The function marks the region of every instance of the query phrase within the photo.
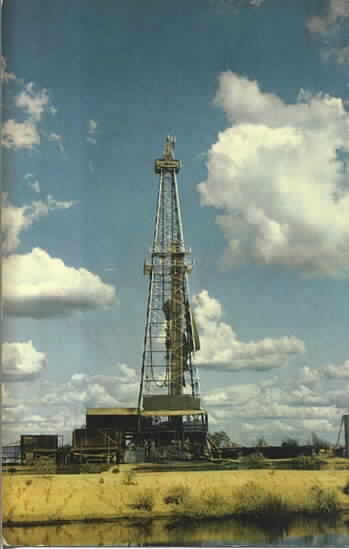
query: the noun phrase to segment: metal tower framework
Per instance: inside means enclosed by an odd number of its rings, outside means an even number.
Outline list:
[[[138,402],[138,410],[154,407],[154,403],[163,403],[175,409],[196,408],[199,404],[199,380],[197,371],[192,360],[194,351],[199,350],[200,344],[190,304],[188,278],[192,268],[191,251],[185,249],[177,180],[176,176],[181,168],[181,162],[174,157],[175,138],[168,136],[165,143],[163,157],[155,161],[155,173],[159,175],[159,184],[153,241],[150,260],[144,263],[144,273],[149,275],[149,284],[140,388]]]

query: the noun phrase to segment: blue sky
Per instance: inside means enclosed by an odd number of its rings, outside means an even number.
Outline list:
[[[211,0],[170,2],[159,0],[118,2],[110,0],[3,1],[3,97],[2,163],[4,228],[4,366],[5,394],[4,429],[7,440],[16,440],[21,432],[68,432],[82,424],[86,406],[135,405],[142,350],[147,282],[143,275],[143,261],[151,244],[157,185],[152,162],[161,154],[166,134],[177,135],[177,154],[184,166],[179,178],[186,245],[192,248],[195,265],[190,283],[202,338],[202,354],[198,355],[203,403],[209,411],[211,430],[225,428],[235,441],[251,443],[261,436],[274,443],[292,435],[305,442],[313,431],[335,441],[341,415],[347,411],[346,397],[349,377],[348,322],[349,226],[346,166],[349,133],[348,42],[349,6],[347,0],[297,2],[282,0]]]

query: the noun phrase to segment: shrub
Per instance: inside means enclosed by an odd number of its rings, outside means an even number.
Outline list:
[[[209,493],[203,500],[207,507],[216,509],[216,508],[221,506],[224,501],[225,501],[223,496],[221,496],[217,493],[212,492],[214,493]]]
[[[184,499],[183,503],[177,506],[174,511],[177,516],[181,518],[179,519],[185,521],[194,518],[200,518],[203,516],[202,511],[202,506],[200,502],[199,498],[189,495],[188,497]]]
[[[105,484],[103,483],[105,482],[103,477],[99,479],[99,483],[101,484]]]
[[[334,515],[339,511],[339,507],[337,495],[334,490],[325,490],[318,486],[312,486],[310,493],[310,499],[309,497],[310,504],[309,511],[313,514],[319,514]]]
[[[181,521],[185,521],[193,519],[198,520],[206,519],[207,518],[228,516],[233,514],[233,509],[230,500],[216,492],[212,491],[212,492],[205,493],[200,496],[193,496],[189,494],[184,498],[183,503],[176,508],[176,514],[178,518],[179,516]]]
[[[273,520],[279,520],[286,518],[290,513],[291,509],[283,499],[281,496],[272,494],[267,492],[262,488],[251,482],[245,485],[241,490],[239,494],[239,501],[237,509],[238,514],[243,517],[266,521]]]
[[[265,459],[262,455],[258,453],[254,453],[240,458],[240,464],[248,469],[253,469],[264,468],[268,467]]]
[[[222,517],[232,515],[233,513],[232,499],[214,491],[209,492],[203,496],[201,502],[197,503],[198,512],[204,516],[215,517]]]
[[[298,440],[289,437],[282,441],[282,447],[297,448],[299,445]]]
[[[189,495],[190,492],[188,487],[182,486],[181,485],[177,486],[171,487],[167,494],[163,499],[164,503],[167,504],[173,504],[177,505],[182,504],[188,499]]]
[[[248,482],[243,486],[238,495],[238,502],[237,513],[241,515],[248,515],[252,513],[261,506],[261,504],[265,496],[265,491],[254,483],[252,482]]]
[[[263,517],[270,517],[271,519],[278,518],[283,518],[289,515],[291,511],[290,507],[284,499],[280,495],[274,494],[267,494],[263,502],[262,509],[261,509]]]
[[[201,495],[193,496],[187,487],[178,486],[172,488],[164,498],[165,503],[173,503],[177,506],[174,508],[176,519],[175,524],[178,519],[182,523],[192,519],[201,520],[210,517],[227,515],[226,510],[222,507],[226,499],[215,492],[202,491]]]
[[[102,463],[87,463],[85,464],[81,464],[80,467],[80,473],[95,474],[107,471],[108,469],[108,464]]]
[[[117,467],[113,467],[111,471],[111,473],[116,474],[120,472],[119,468]]]
[[[25,483],[28,487],[29,486],[32,484],[32,480],[26,480]]]
[[[149,492],[144,492],[137,495],[135,501],[131,504],[129,506],[135,509],[140,510],[148,511],[152,511],[154,504],[154,497],[153,493]]]
[[[316,456],[307,456],[301,455],[294,458],[291,462],[292,469],[293,468],[297,469],[312,470],[316,470],[320,469],[321,465],[323,462]]]
[[[348,479],[344,487],[343,488],[343,493],[347,495],[349,495],[349,479]]]
[[[31,467],[31,472],[35,474],[55,474],[56,472],[56,463],[55,459],[50,458],[43,456],[38,458],[36,458]]]

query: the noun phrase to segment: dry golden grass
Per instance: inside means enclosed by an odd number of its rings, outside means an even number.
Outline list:
[[[129,466],[121,466],[120,474],[105,473],[99,474],[63,475],[3,475],[4,523],[22,523],[90,519],[108,519],[122,517],[170,516],[179,512],[178,506],[166,504],[164,500],[173,487],[183,486],[190,494],[191,501],[203,502],[211,499],[212,515],[216,514],[214,508],[214,497],[229,501],[230,509],[237,505],[241,489],[250,482],[274,495],[282,496],[294,509],[301,508],[307,495],[314,486],[327,490],[334,490],[338,497],[338,503],[342,509],[349,508],[349,496],[341,492],[348,479],[348,472],[327,470],[323,471],[257,470],[200,472],[196,471],[143,473],[136,473],[136,484],[124,484],[124,473]],[[134,504],[143,493],[153,494],[154,504],[152,511],[140,510],[135,509]]]

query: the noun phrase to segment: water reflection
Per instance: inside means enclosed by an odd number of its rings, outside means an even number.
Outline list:
[[[219,520],[182,524],[176,524],[161,520],[135,522],[127,521],[122,521],[98,523],[78,523],[55,526],[15,527],[8,527],[4,529],[4,535],[10,545],[34,546],[42,545],[51,546],[111,546],[115,545],[132,546],[164,545],[181,546],[186,545],[203,546],[234,545],[265,545],[338,546],[349,545],[349,524],[343,520],[328,522],[321,520],[298,519],[286,525],[278,526],[270,526],[253,524],[232,519]]]

